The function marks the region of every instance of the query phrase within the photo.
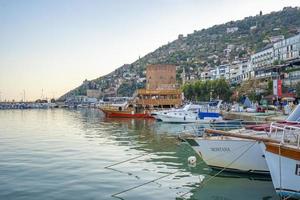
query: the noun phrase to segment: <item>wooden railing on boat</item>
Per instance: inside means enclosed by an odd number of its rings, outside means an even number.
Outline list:
[[[182,100],[180,99],[136,99],[136,104],[145,105],[155,106],[164,105],[171,105],[180,106],[182,104]]]
[[[245,139],[254,140],[263,142],[280,143],[281,141],[270,138],[256,136],[254,135],[244,135],[236,133],[229,132],[220,130],[209,129],[205,129],[205,133],[208,134],[216,134],[225,136],[238,138]]]

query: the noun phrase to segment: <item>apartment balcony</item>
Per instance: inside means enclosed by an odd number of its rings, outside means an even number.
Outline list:
[[[258,79],[270,78],[274,78],[278,77],[279,74],[276,72],[266,72],[268,73],[263,73],[255,75],[255,78]]]

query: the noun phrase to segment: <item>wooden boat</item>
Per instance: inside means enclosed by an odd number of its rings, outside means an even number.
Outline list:
[[[153,109],[168,107],[166,108],[178,107],[182,104],[181,91],[177,89],[167,90],[160,90],[138,89],[135,93],[133,99],[123,104],[107,104],[100,106],[100,110],[101,110],[105,113],[106,117],[125,118],[154,118],[150,113]]]
[[[100,109],[103,113],[104,111],[105,116],[109,118],[153,118],[151,115],[149,110],[145,110],[145,109],[142,110],[135,107],[132,106],[134,105],[120,104],[113,104],[109,105],[105,105],[100,107]]]

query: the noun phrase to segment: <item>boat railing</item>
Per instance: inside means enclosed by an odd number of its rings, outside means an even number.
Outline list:
[[[281,124],[273,122],[272,122],[270,126],[269,137],[271,134],[275,134],[275,136],[280,136],[281,138],[281,144],[293,144],[297,146],[297,148],[300,148],[300,126]],[[279,135],[280,134],[282,135]]]
[[[209,107],[202,107],[198,110],[201,112],[215,112],[219,113],[220,112],[220,108],[215,107],[211,107],[207,106]]]

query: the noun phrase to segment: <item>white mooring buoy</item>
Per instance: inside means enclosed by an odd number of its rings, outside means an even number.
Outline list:
[[[195,156],[192,156],[188,157],[188,164],[191,166],[196,166],[196,161],[197,161]]]

